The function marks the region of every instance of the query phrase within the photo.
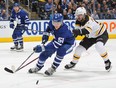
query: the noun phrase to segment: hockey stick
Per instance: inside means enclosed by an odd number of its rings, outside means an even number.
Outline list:
[[[4,70],[10,73],[14,73],[22,69],[33,62],[38,59],[38,57],[32,60],[26,64],[22,66],[18,69],[17,68],[14,72],[13,70],[6,67],[5,66]]]
[[[16,70],[20,68],[30,57],[35,53],[33,51],[24,62],[19,66]]]
[[[16,71],[21,68],[22,65],[35,53],[33,51],[27,58],[16,70]],[[3,69],[8,72],[12,73],[14,72],[7,69],[9,68],[6,67]]]
[[[31,29],[27,29],[30,31],[37,32],[45,32],[43,31],[35,30]]]

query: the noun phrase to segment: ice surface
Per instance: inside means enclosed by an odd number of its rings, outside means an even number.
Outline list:
[[[83,53],[82,57],[79,62],[74,69],[70,70],[65,70],[64,68],[65,64],[70,62],[72,58],[74,52],[71,53],[64,58],[60,66],[54,74],[50,77],[45,77],[43,73],[44,73],[44,71],[50,67],[53,61],[55,55],[54,55],[46,61],[44,68],[38,73],[36,74],[30,74],[27,72],[29,68],[34,67],[37,61],[34,62],[26,67],[15,73],[14,74],[8,73],[4,71],[4,67],[6,67],[10,68],[14,65],[16,69],[30,54],[34,51],[32,51],[33,47],[41,43],[37,42],[27,42],[24,44],[24,48],[25,48],[23,52],[20,52],[10,51],[10,47],[14,44],[10,43],[0,43],[0,88],[116,88],[116,55],[115,57],[116,51],[116,39],[111,39],[107,42],[106,47],[106,48],[109,54],[109,57],[112,63],[113,68],[112,68],[111,72],[106,72],[104,67],[104,63],[102,59],[97,52],[93,46],[86,52]],[[30,59],[29,61],[37,57],[40,54],[34,54]],[[38,79],[39,81],[38,85],[36,85],[36,82]],[[77,41],[77,46],[79,42],[80,41]]]

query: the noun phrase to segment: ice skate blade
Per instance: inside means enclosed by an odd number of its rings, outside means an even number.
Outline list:
[[[22,49],[20,50],[15,50],[18,52],[23,52],[25,50]]]
[[[16,51],[16,49],[10,49],[10,51]]]

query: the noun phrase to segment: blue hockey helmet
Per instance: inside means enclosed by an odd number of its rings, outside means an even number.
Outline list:
[[[52,21],[57,22],[62,22],[63,20],[63,15],[61,13],[57,13],[53,15]]]
[[[13,7],[19,7],[21,5],[18,3],[14,3]]]
[[[63,17],[61,13],[58,13],[54,14],[52,19],[52,23],[56,30],[57,29],[63,24]]]

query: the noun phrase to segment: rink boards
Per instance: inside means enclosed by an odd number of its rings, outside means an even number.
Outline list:
[[[24,37],[24,41],[26,42],[37,41],[41,41],[41,39],[43,32],[47,27],[49,20],[32,20],[29,22],[31,22],[29,26],[29,30],[26,31],[23,36]],[[12,40],[12,39],[11,36],[12,38],[13,29],[10,29],[9,26],[9,21],[0,21],[0,42],[11,42]],[[97,20],[100,22],[104,23],[107,28],[109,35],[109,36],[111,39],[116,38],[116,20]],[[66,20],[64,21],[68,26],[71,31],[73,29],[75,25],[75,21],[73,20]],[[82,37],[80,36],[76,39],[82,39],[83,35]],[[50,40],[54,37],[50,36],[49,40]],[[15,24],[16,26],[16,21]]]

